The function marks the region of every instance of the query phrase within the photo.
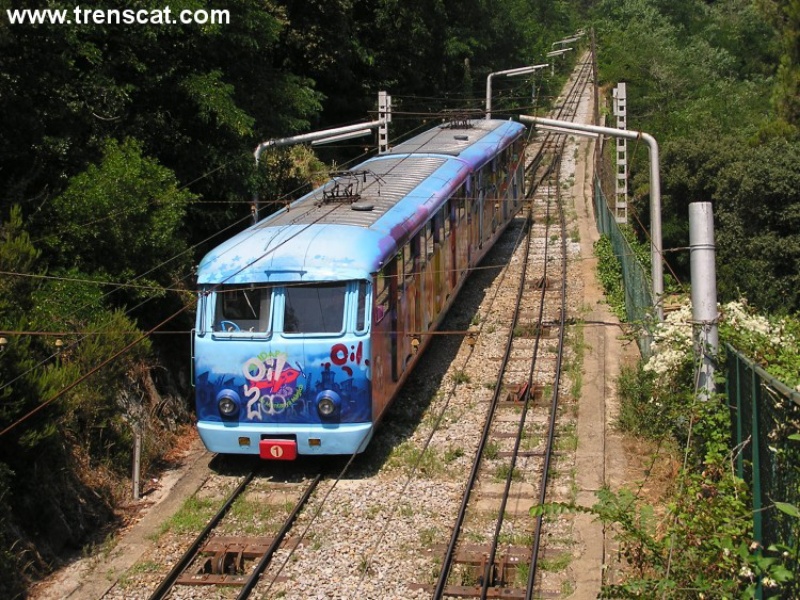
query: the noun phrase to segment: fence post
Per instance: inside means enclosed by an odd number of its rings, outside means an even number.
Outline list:
[[[133,460],[133,465],[132,482],[133,490],[132,492],[134,501],[138,501],[140,498],[141,465],[141,455],[142,429],[141,422],[137,421],[133,425],[134,435]]]
[[[760,543],[763,539],[762,504],[760,446],[760,436],[759,431],[761,390],[756,372],[753,368],[749,368],[751,389],[751,424],[752,476],[752,486],[754,521],[754,539]]]

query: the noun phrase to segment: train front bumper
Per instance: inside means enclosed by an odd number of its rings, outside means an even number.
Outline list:
[[[286,440],[295,440],[298,455],[347,455],[363,451],[372,437],[373,427],[372,423],[350,423],[326,425],[258,425],[237,423],[199,422],[197,426],[202,441],[209,451],[222,454],[260,454],[260,442],[265,439]]]

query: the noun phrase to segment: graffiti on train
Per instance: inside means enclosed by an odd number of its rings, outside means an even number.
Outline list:
[[[280,352],[263,353],[246,361],[243,366],[242,372],[248,382],[244,387],[244,393],[247,398],[247,419],[263,420],[264,416],[269,416],[280,414],[293,405],[302,397],[303,385],[296,383],[303,374],[299,364],[297,369],[288,364],[286,355]]]
[[[349,349],[344,343],[337,343],[331,348],[330,357],[331,362],[338,367],[349,376],[353,376],[353,365],[366,371],[365,375],[367,379],[370,379],[369,367],[370,365],[369,359],[364,358],[363,353],[363,342],[359,341],[357,345],[351,345]]]

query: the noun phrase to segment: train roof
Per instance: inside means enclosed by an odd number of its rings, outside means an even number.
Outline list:
[[[514,138],[524,129],[523,125],[512,121],[492,120],[470,120],[461,124],[455,123],[444,123],[391,148],[390,154],[406,154],[411,153],[442,154],[460,157],[471,162],[477,167],[493,156],[498,146],[507,145],[507,138]]]
[[[481,120],[466,128],[436,127],[393,148],[391,152],[367,160],[348,172],[336,176],[326,184],[221,244],[206,255],[198,268],[198,284],[303,281],[323,281],[366,278],[381,268],[384,258],[393,254],[406,236],[416,231],[467,178],[468,174],[494,156],[498,149],[504,147],[523,130],[525,126],[509,121]]]

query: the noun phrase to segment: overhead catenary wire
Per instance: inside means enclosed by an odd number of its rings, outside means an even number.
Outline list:
[[[206,243],[221,234],[249,220],[250,216],[246,215],[241,218],[227,225],[203,240],[157,265],[148,271],[138,275],[124,285],[130,285],[130,281],[135,281],[151,273],[175,260],[182,255],[195,249],[201,245]],[[54,358],[59,353],[55,353],[45,357],[36,364],[31,366],[28,370],[21,373],[11,380],[4,382],[0,389],[1,390],[17,381],[22,377],[40,367]],[[208,171],[204,175],[193,180],[193,183],[202,179],[232,163],[233,159]],[[129,314],[139,308],[145,305],[149,299],[146,299],[137,305],[126,310],[125,314]],[[101,300],[116,292],[123,285],[121,283],[117,288],[110,291],[99,298]],[[180,280],[183,280],[193,276],[195,274],[191,271],[183,276]],[[61,351],[71,348],[81,340],[77,340],[66,348],[62,348]],[[81,310],[89,305],[85,305],[75,310]],[[186,184],[178,189],[183,189],[190,184]],[[95,284],[100,284],[101,282],[94,281]],[[299,192],[300,187],[294,189]],[[157,291],[162,291],[166,288],[162,288]],[[178,291],[185,292],[184,288]],[[63,280],[68,280],[68,278],[60,278]]]
[[[133,342],[127,345],[122,349],[114,354],[106,360],[101,362],[98,366],[94,368],[71,384],[68,385],[46,401],[38,406],[30,412],[16,420],[0,433],[0,437],[17,426],[53,402],[67,392],[72,389],[86,378],[126,352],[137,344],[145,339],[163,324],[173,319],[179,315],[185,312],[194,305],[195,301],[193,301],[180,310],[176,312],[158,326],[140,336]],[[230,164],[238,159],[231,159],[231,160],[208,171],[203,175],[195,179],[178,189],[184,189],[189,185],[209,176],[213,173]],[[133,279],[134,280],[145,276],[145,275],[175,259],[184,253],[179,253],[166,261],[162,262],[159,267],[155,267],[146,273],[140,275]],[[108,215],[103,218],[97,220],[93,220],[92,223],[100,222],[104,219],[120,215]],[[235,224],[224,227],[221,231],[225,231],[231,227],[235,226]],[[208,239],[215,237],[221,232],[217,232]],[[191,276],[192,273],[184,275],[183,279]],[[133,308],[141,307],[147,300]],[[10,382],[6,382],[0,389],[10,384]],[[53,355],[45,359],[45,361],[52,359]],[[246,216],[241,219],[245,220],[250,216]],[[261,260],[261,256],[254,260]],[[135,309],[128,309],[128,313]],[[270,250],[270,252],[274,251],[277,247]],[[286,243],[287,239],[281,243]],[[196,248],[196,245],[191,248]],[[19,379],[20,375],[15,380]],[[120,289],[122,286],[118,286]],[[423,127],[424,125],[419,126]]]
[[[189,303],[155,328],[138,337],[135,341],[127,345],[121,350],[113,354],[109,359],[102,361],[100,365],[92,369],[86,374],[80,377],[74,382],[66,386],[47,400],[15,420],[0,432],[1,437],[29,419],[41,410],[65,394],[87,378],[141,342],[162,325],[190,309],[196,303],[196,299]],[[328,212],[321,215],[316,219],[290,236],[274,247],[269,249],[246,264],[238,271],[228,276],[227,280],[256,262],[273,252],[316,222],[324,219],[327,214],[336,208],[332,207]],[[4,384],[1,389],[20,379],[25,374],[20,374],[13,380]],[[39,362],[38,367],[50,360],[59,353],[56,353]],[[224,281],[214,286],[224,285]],[[218,232],[211,237],[217,237]],[[174,260],[175,256],[168,260]],[[192,275],[188,273],[185,277]],[[137,278],[144,276],[140,274]],[[26,373],[32,372],[29,369]],[[227,226],[224,230],[232,226]]]

